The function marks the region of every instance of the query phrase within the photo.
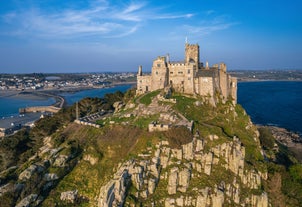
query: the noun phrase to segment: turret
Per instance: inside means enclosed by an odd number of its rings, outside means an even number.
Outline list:
[[[139,65],[138,72],[137,76],[142,76],[142,67],[143,66]]]
[[[227,71],[227,67],[225,63],[220,63],[220,67],[219,67],[221,71],[226,72]]]

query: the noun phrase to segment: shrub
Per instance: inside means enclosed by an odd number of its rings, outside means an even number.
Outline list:
[[[274,142],[275,144],[274,138],[269,128],[265,127],[262,127],[258,129],[260,134],[260,142],[263,148],[266,149],[272,149],[274,146]]]
[[[186,144],[192,141],[192,135],[188,128],[184,127],[185,126],[182,126],[178,127],[174,127],[170,129],[164,133],[168,140],[172,148],[181,148],[181,145]]]

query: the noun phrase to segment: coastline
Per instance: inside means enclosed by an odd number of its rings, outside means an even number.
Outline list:
[[[302,163],[302,135],[295,132],[293,132],[285,128],[275,126],[265,125],[257,125],[256,124],[257,128],[262,127],[267,127],[271,132],[275,140],[281,144],[287,147],[289,151],[293,153],[296,159],[301,163]]]
[[[238,83],[245,83],[252,82],[250,83],[255,82],[302,82],[302,80],[300,79],[295,80],[279,79],[281,80],[273,79],[255,79],[257,80],[253,79],[247,79],[241,80],[243,79],[238,78]]]
[[[51,98],[55,98],[55,102],[51,105],[54,106],[61,108],[65,107],[67,102],[66,101],[64,97],[59,94],[64,93],[74,93],[89,90],[107,88],[111,88],[116,86],[125,85],[134,85],[137,83],[135,82],[120,82],[118,83],[114,83],[104,86],[88,86],[74,87],[56,88],[52,88],[33,90],[27,90],[23,91],[14,89],[8,90],[0,90],[0,98],[9,98],[25,100],[43,100]]]

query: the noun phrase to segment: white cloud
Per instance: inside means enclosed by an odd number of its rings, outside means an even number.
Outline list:
[[[226,30],[233,26],[240,24],[239,22],[231,22],[227,20],[228,19],[223,16],[219,16],[212,19],[213,20],[206,21],[202,21],[197,25],[184,25],[183,27],[188,34],[196,36],[201,36],[208,35],[212,33],[217,31]]]
[[[170,19],[189,18],[193,16],[193,14],[181,14],[167,13],[150,6],[145,2],[131,2],[128,4],[114,5],[110,4],[110,1],[100,0],[95,0],[86,9],[64,9],[60,11],[52,12],[48,9],[34,7],[27,11],[21,10],[8,13],[2,16],[3,21],[8,24],[16,28],[10,34],[17,34],[20,36],[28,36],[42,38],[62,39],[83,36],[100,39],[101,38],[118,38],[133,34],[139,29],[143,22],[150,21],[157,19]]]

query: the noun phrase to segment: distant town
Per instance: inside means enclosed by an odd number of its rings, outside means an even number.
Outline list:
[[[47,90],[56,89],[80,88],[97,87],[102,87],[107,86],[111,84],[134,82],[136,81],[136,73],[87,73],[51,74],[33,73],[31,74],[0,74],[0,90],[18,90],[22,91],[27,90],[36,90],[43,89]]]
[[[22,91],[27,90],[33,90],[46,89],[44,90],[59,89],[64,90],[64,89],[87,88],[97,88],[108,86],[112,84],[119,84],[123,83],[136,82],[136,72],[131,72],[111,73],[72,73],[50,74],[43,73],[21,74],[0,74],[0,91],[7,90],[18,90]],[[238,81],[259,81],[268,80],[291,81],[302,81],[302,70],[234,70],[229,72],[231,75],[238,78]]]
[[[229,71],[229,72],[232,76],[237,77],[238,81],[242,82],[247,81],[297,81],[302,81],[302,70],[283,70],[279,69],[281,70],[237,70]]]

